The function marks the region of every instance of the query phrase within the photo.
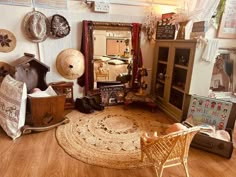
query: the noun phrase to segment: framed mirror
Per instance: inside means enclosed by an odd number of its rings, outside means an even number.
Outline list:
[[[127,84],[131,89],[134,88],[134,82],[137,75],[137,71],[139,67],[142,67],[142,59],[140,45],[140,38],[141,24],[137,23],[129,23],[107,22],[87,21],[83,21],[82,44],[81,52],[84,54],[85,60],[85,72],[83,78],[77,81],[82,87],[84,83],[85,96],[89,91],[93,90],[97,88],[98,82],[118,83]]]

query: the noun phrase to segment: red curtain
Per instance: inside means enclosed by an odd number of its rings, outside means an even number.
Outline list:
[[[88,90],[94,89],[93,88],[93,81],[94,77],[92,73],[93,73],[93,66],[91,65],[93,58],[93,39],[92,41],[93,33],[90,31],[94,29],[91,28],[92,24],[92,21],[88,21],[84,20],[82,25],[82,40],[81,51],[84,55],[85,63],[85,70],[84,75],[80,78],[78,79],[78,83],[80,86],[84,86],[85,95],[87,95]]]
[[[142,52],[141,53],[140,42],[141,26],[141,24],[137,23],[133,23],[132,26],[132,38],[133,54],[133,73],[132,86],[135,87],[134,83],[138,76],[138,72],[137,71],[139,67],[140,69],[143,65]]]

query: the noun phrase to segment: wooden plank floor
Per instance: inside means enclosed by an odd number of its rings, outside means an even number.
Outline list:
[[[55,129],[44,132],[31,134],[22,136],[14,141],[13,141],[5,134],[0,127],[0,176],[3,177],[155,177],[154,168],[145,168],[126,170],[119,170],[104,168],[83,163],[71,157],[66,153],[63,150],[57,143],[55,135]],[[231,159],[227,159],[222,157],[193,148],[190,148],[188,164],[189,166],[189,172],[191,177],[236,177],[236,151],[235,148]],[[163,177],[183,177],[185,174],[182,166],[168,168],[164,170]],[[166,115],[159,111],[155,111],[156,116],[159,121],[166,122],[171,122]],[[234,132],[234,142],[236,140]]]

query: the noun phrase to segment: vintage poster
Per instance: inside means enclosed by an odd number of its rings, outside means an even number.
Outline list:
[[[232,103],[230,102],[217,99],[207,98],[209,97],[192,96],[191,99],[189,106],[188,115],[187,117],[192,119],[194,125],[198,125],[207,124],[215,126],[216,129],[225,129],[227,124],[228,120],[232,107]]]

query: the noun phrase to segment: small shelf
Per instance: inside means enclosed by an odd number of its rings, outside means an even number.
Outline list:
[[[182,110],[184,95],[184,93],[179,91],[180,90],[173,89],[172,87],[170,95],[169,103],[173,105],[177,108],[181,110]]]
[[[174,67],[186,70],[188,70],[188,66],[177,64],[175,64]]]
[[[165,82],[165,80],[159,79],[157,79],[157,82],[164,84]]]
[[[158,72],[156,73],[156,77],[157,81],[160,80],[165,81],[165,74],[167,70],[167,62],[162,62],[164,61],[160,62],[157,64],[157,68]]]
[[[155,90],[155,94],[158,98],[159,97],[163,98],[164,94],[164,90],[165,86],[164,83],[157,82],[156,85]]]
[[[167,64],[167,61],[158,61],[158,63],[165,64]]]
[[[185,89],[187,74],[188,70],[186,69],[181,68],[183,67],[179,68],[181,67],[176,68],[178,67],[174,67],[173,71],[172,80],[171,84],[174,89],[175,87],[175,90],[178,90],[184,93]]]
[[[178,64],[188,66],[189,62],[190,54],[191,49],[189,48],[176,48],[175,51],[175,64]]]
[[[175,86],[172,86],[172,88],[180,92],[185,93],[184,88],[177,86],[173,85]]]

